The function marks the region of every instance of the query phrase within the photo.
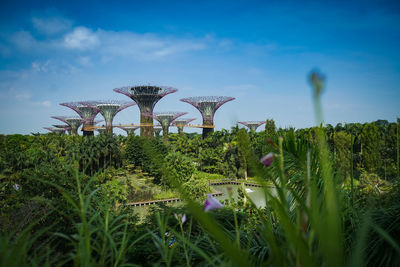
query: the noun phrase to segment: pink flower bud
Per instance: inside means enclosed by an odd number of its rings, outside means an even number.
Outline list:
[[[204,207],[204,211],[206,211],[206,212],[210,210],[219,209],[223,207],[223,205],[216,199],[210,194],[208,194],[208,198],[206,199]]]
[[[274,160],[274,153],[268,153],[267,155],[262,158],[261,158],[260,162],[264,163],[267,167],[271,165]]]

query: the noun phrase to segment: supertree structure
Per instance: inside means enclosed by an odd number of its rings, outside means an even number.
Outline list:
[[[67,134],[71,134],[71,127],[67,124],[57,125],[59,124],[54,124],[51,126],[58,128],[63,129],[69,133]]]
[[[181,99],[179,100],[190,104],[200,111],[203,119],[203,126],[214,126],[214,115],[218,108],[227,102],[234,100],[236,98],[224,96],[199,96],[197,97],[190,97]],[[203,138],[205,138],[209,133],[213,132],[213,128],[209,128],[205,127],[203,130]]]
[[[167,142],[168,142],[168,133],[169,127],[173,121],[179,117],[184,115],[188,113],[186,112],[156,112],[152,114],[145,114],[143,115],[151,117],[159,122],[162,128],[164,140]]]
[[[69,128],[70,126],[66,124],[54,124],[51,126],[58,128]]]
[[[162,132],[162,127],[160,126],[155,126],[154,129],[154,133],[156,137],[159,137],[161,130]]]
[[[141,127],[138,126],[116,126],[119,128],[125,131],[126,131],[127,135],[133,134],[134,136],[134,132],[139,128]]]
[[[102,115],[103,116],[106,123],[106,131],[109,135],[113,133],[112,122],[116,114],[124,109],[134,105],[136,104],[132,102],[127,102],[115,100],[106,100],[104,101],[95,101],[79,102],[80,104],[90,106],[90,107],[98,109],[99,111]]]
[[[93,126],[94,126],[99,123],[105,121],[103,120],[95,120],[97,121],[93,121]]]
[[[136,102],[139,107],[141,113],[140,124],[142,125],[140,131],[140,136],[149,137],[153,137],[153,119],[145,114],[153,114],[153,110],[156,104],[160,99],[169,94],[176,92],[178,90],[175,88],[163,86],[144,86],[127,86],[119,88],[115,88],[114,91],[125,95],[129,97]]]
[[[97,131],[101,134],[107,133],[106,132],[106,128],[104,127],[99,127],[101,128],[96,128]]]
[[[254,131],[255,132],[260,125],[261,127],[261,125],[266,123],[266,121],[250,121],[240,122],[241,121],[237,122],[249,128],[251,132],[252,131]]]
[[[65,134],[66,129],[64,128],[56,128],[46,127],[42,127],[45,129],[54,133],[60,134],[61,135]]]
[[[95,125],[94,123],[94,119],[96,116],[100,111],[100,110],[88,104],[82,104],[79,102],[67,102],[63,103],[60,103],[60,105],[67,107],[72,109],[79,114],[80,117],[84,120],[82,129],[84,137],[85,136],[93,136],[94,134],[93,130],[91,127]],[[86,101],[86,103],[95,102],[93,101]]]
[[[52,116],[52,118],[57,119],[67,124],[71,127],[71,135],[78,135],[78,129],[83,122],[84,121],[81,117],[71,116]]]
[[[194,118],[178,118],[180,119],[176,119],[173,123],[173,125],[177,127],[178,128],[178,132],[179,136],[182,136],[183,134],[183,128],[189,123],[194,120],[196,119]]]

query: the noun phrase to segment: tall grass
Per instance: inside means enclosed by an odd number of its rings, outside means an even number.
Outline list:
[[[133,266],[127,262],[126,252],[139,241],[148,235],[145,234],[133,240],[131,238],[132,234],[127,231],[128,227],[127,214],[118,212],[109,204],[103,203],[97,195],[97,189],[90,191],[93,178],[83,186],[81,182],[81,176],[75,171],[76,191],[70,192],[58,185],[38,178],[36,181],[54,186],[72,207],[71,211],[65,218],[73,228],[71,233],[54,232],[54,227],[44,227],[34,234],[29,233],[38,223],[34,222],[20,233],[2,234],[0,244],[2,253],[0,258],[1,266],[11,266],[40,265],[51,266],[55,265],[94,266]],[[59,216],[55,210],[51,216]],[[60,255],[60,249],[67,252]],[[63,216],[65,216],[64,212],[60,211]],[[41,248],[46,245],[45,249]]]
[[[247,201],[256,213],[259,223],[253,232],[243,232],[236,223],[234,233],[230,234],[209,214],[203,212],[200,204],[187,198],[189,210],[211,238],[217,242],[224,253],[220,263],[237,266],[265,265],[282,266],[363,266],[374,263],[365,253],[367,249],[372,247],[377,243],[370,239],[371,231],[381,243],[383,239],[397,253],[399,245],[389,234],[370,219],[367,215],[363,216],[362,223],[355,226],[356,234],[347,232],[344,228],[345,218],[343,211],[352,207],[345,204],[345,194],[339,183],[341,177],[336,177],[331,165],[332,159],[325,137],[322,125],[323,118],[320,97],[323,91],[324,79],[317,73],[312,73],[310,80],[314,94],[314,100],[317,124],[321,126],[316,130],[316,144],[311,146],[303,141],[296,139],[294,132],[282,137],[275,137],[275,142],[271,141],[270,150],[275,153],[275,162],[270,168],[262,165],[246,145],[245,138],[238,137],[238,141],[246,155],[250,166],[259,184],[265,185],[264,190],[267,205],[265,209],[258,208],[247,195]],[[346,252],[346,239],[354,239],[350,248]],[[274,182],[274,191],[267,186],[268,181]],[[207,257],[203,257],[209,265],[215,264]],[[249,243],[258,247],[258,255]],[[185,197],[185,193],[180,188],[181,193]],[[349,213],[358,213],[354,209]],[[183,238],[181,242],[189,242]]]

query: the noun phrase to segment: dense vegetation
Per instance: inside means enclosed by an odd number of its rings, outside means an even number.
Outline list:
[[[306,129],[276,129],[273,120],[268,120],[264,130],[256,133],[235,127],[230,130],[216,131],[204,140],[198,134],[187,134],[181,137],[170,133],[168,144],[159,139],[146,139],[131,135],[127,137],[102,135],[93,137],[63,136],[52,134],[16,135],[0,136],[1,213],[0,262],[2,266],[47,265],[107,266],[130,265],[148,266],[157,265],[175,266],[220,265],[249,266],[253,265],[296,266],[400,266],[400,210],[398,146],[398,124],[381,121],[362,124],[328,125]],[[208,180],[225,178],[248,179],[263,186],[267,203],[265,208],[256,207],[243,188],[239,189],[239,201],[226,201],[222,209],[204,212],[202,208],[207,192],[211,191]],[[126,203],[180,196],[186,203],[180,206],[154,206],[143,218]],[[275,159],[271,166],[265,166],[258,159],[272,151]]]

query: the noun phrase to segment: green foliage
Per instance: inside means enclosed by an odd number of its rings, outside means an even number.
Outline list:
[[[359,179],[359,186],[361,191],[365,194],[370,196],[379,195],[390,189],[390,185],[387,181],[380,179],[378,175],[374,173],[370,173],[365,171],[362,171],[362,172]]]
[[[367,123],[363,128],[361,135],[362,154],[363,158],[364,165],[367,170],[371,172],[375,172],[381,167],[382,163],[380,152],[381,140],[381,135],[377,126],[373,123]]]
[[[113,207],[116,207],[117,205],[124,204],[127,202],[126,186],[124,186],[121,182],[116,179],[112,179],[104,183],[99,186],[99,194],[102,198],[101,202],[109,205]]]
[[[126,156],[129,163],[133,164],[137,167],[140,167],[143,171],[148,173],[155,178],[155,182],[157,183],[161,181],[162,173],[162,168],[167,151],[165,144],[161,141],[157,139],[150,139],[132,135],[127,138],[126,145]]]
[[[194,199],[203,199],[206,193],[210,191],[208,180],[204,178],[204,175],[197,176],[196,169],[191,159],[184,156],[179,152],[173,152],[168,154],[165,160],[164,171],[164,175],[163,180],[165,184],[171,187],[180,186],[183,191],[189,196]]]
[[[199,171],[197,172],[196,173],[196,177],[199,179],[213,180],[217,180],[224,179],[225,177],[225,176],[218,174],[212,174],[204,172]]]
[[[351,135],[347,133],[342,131],[343,132],[338,132],[334,134],[334,150],[335,148],[334,161],[335,169],[341,172],[342,176],[345,180],[345,178],[350,177],[351,167],[351,161],[352,137]]]
[[[181,184],[189,181],[192,177],[196,169],[192,161],[178,152],[172,152],[167,155],[165,159],[165,164],[163,169],[165,170],[164,183],[169,185],[175,183]]]
[[[267,119],[265,125],[265,133],[266,137],[273,139],[276,139],[276,128],[275,123],[273,119]]]
[[[209,183],[207,179],[202,178],[198,177],[196,174],[189,179],[189,180],[182,184],[182,190],[185,191],[190,198],[200,200],[204,200],[207,193],[209,193],[211,190]]]
[[[168,199],[173,198],[177,198],[178,196],[176,192],[175,194],[175,192],[171,190],[166,190],[168,191],[163,191],[159,193],[154,195],[153,198],[155,200]]]
[[[244,178],[247,179],[247,172],[248,168],[247,159],[250,158],[251,152],[251,145],[249,136],[244,129],[242,129],[238,131],[237,138],[239,144],[238,147],[238,157],[240,162],[240,166],[242,167],[244,174]]]
[[[21,135],[10,135],[4,137],[0,146],[0,150],[1,156],[4,159],[3,164],[3,168],[4,172],[9,173],[13,173],[17,171],[22,170],[25,166],[26,157],[24,153],[29,148],[30,144],[30,137],[25,136]]]

